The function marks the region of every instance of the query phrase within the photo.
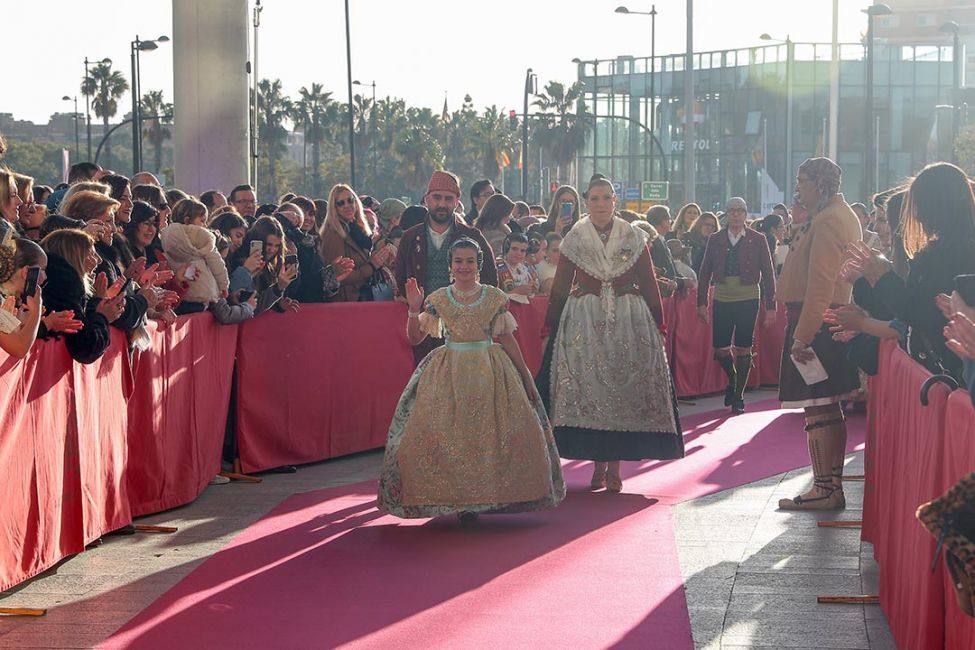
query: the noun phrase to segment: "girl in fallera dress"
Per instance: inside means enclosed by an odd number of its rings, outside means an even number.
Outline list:
[[[621,492],[620,460],[677,459],[685,455],[676,402],[664,345],[662,306],[645,232],[616,216],[617,199],[610,180],[594,177],[586,193],[589,214],[573,226],[563,240],[546,318],[550,335],[537,384],[554,425],[554,434],[562,458],[595,460],[591,488]]]
[[[390,427],[379,487],[378,503],[381,510],[402,518],[421,518],[455,514],[467,522],[479,513],[524,512],[554,507],[564,498],[565,490],[558,454],[547,418],[515,338],[516,322],[507,309],[508,298],[500,289],[478,282],[478,271],[483,254],[476,242],[463,237],[450,246],[450,268],[454,283],[427,296],[413,277],[406,282],[406,296],[409,308],[407,332],[411,344],[418,345],[428,336],[445,337],[445,345],[432,351],[420,363],[402,394]]]

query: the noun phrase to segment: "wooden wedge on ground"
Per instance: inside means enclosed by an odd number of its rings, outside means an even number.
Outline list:
[[[858,528],[862,527],[862,520],[827,520],[818,522],[818,527],[831,528]]]
[[[137,532],[172,534],[177,532],[179,528],[172,526],[164,526],[154,525],[136,524],[134,527]]]
[[[0,607],[0,616],[25,616],[38,617],[46,615],[47,611],[46,609],[27,608],[22,608]]]
[[[836,595],[834,596],[817,596],[817,602],[823,604],[879,604],[879,596],[869,595]]]

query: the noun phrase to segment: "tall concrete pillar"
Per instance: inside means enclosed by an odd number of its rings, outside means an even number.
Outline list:
[[[227,192],[236,185],[247,182],[249,175],[248,75],[246,68],[248,57],[248,25],[247,0],[173,0],[174,104],[174,158],[176,187],[195,194],[211,189]]]

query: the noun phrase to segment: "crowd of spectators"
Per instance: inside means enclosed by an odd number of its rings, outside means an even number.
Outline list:
[[[164,189],[154,175],[144,172],[128,178],[85,161],[71,166],[67,182],[53,187],[0,167],[0,297],[0,345],[9,355],[25,356],[35,339],[63,339],[74,360],[90,364],[106,350],[111,327],[126,332],[133,347],[146,346],[148,321],[167,327],[180,315],[209,311],[220,324],[240,323],[269,311],[297,311],[306,303],[400,300],[407,263],[399,248],[405,233],[433,222],[431,201],[409,206],[398,199],[361,195],[345,184],[334,185],[325,200],[288,193],[262,204],[253,187],[242,183],[225,194],[216,188],[194,196],[175,188]],[[836,336],[854,342],[851,348],[869,370],[877,338],[898,338],[928,369],[971,383],[975,374],[975,302],[968,276],[975,273],[975,206],[969,178],[958,167],[942,163],[926,167],[910,182],[851,205],[863,228],[863,241],[850,251],[843,277],[855,285],[855,304],[829,312]],[[469,187],[469,211],[459,199],[452,211],[455,222],[478,233],[493,264],[491,278],[517,302],[549,294],[563,237],[583,215],[585,197],[569,184],[556,189],[548,208],[508,198],[488,180],[478,180]],[[663,295],[695,293],[710,239],[726,226],[727,214],[687,203],[673,217],[667,205],[654,205],[644,214],[621,209],[619,216],[645,230]],[[770,214],[749,220],[747,229],[761,232],[777,275],[806,216],[780,203]]]

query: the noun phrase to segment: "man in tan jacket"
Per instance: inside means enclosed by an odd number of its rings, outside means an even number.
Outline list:
[[[839,192],[842,170],[828,158],[813,158],[805,161],[798,169],[796,195],[799,202],[810,214],[796,235],[778,281],[777,298],[788,306],[788,323],[781,367],[779,396],[785,408],[804,407],[809,449],[815,484],[807,494],[779,501],[779,508],[791,510],[828,510],[845,508],[842,480],[846,441],[846,428],[840,402],[859,388],[859,378],[856,366],[847,358],[845,344],[833,340],[824,319],[826,309],[850,303],[853,287],[840,276],[847,246],[862,239],[861,226],[855,214]],[[827,376],[817,381],[809,372],[818,358]]]

